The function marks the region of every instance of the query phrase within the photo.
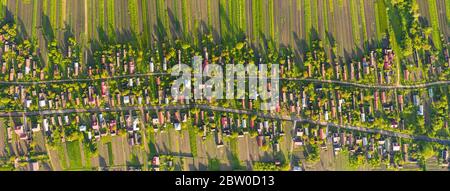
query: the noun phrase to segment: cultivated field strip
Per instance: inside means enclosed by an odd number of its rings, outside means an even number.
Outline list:
[[[184,38],[196,39],[202,32],[210,30],[218,42],[225,35],[233,36],[242,31],[254,45],[260,45],[267,40],[273,40],[276,45],[289,46],[295,48],[297,53],[305,52],[312,36],[316,35],[327,43],[331,40],[338,46],[338,57],[349,58],[354,54],[359,54],[367,44],[372,48],[376,47],[386,31],[386,15],[384,7],[384,0],[366,0],[362,1],[340,0],[288,0],[284,1],[274,0],[259,1],[243,0],[224,1],[220,0],[191,0],[171,1],[157,0],[153,1],[135,0],[103,0],[93,1],[59,0],[26,1],[10,0],[3,0],[2,4],[5,8],[2,13],[9,19],[16,19],[25,39],[35,37],[39,42],[41,49],[45,49],[47,44],[50,40],[55,39],[61,42],[69,36],[73,36],[84,44],[86,48],[96,47],[94,43],[89,43],[89,39],[101,44],[105,37],[122,42],[138,43],[139,45],[150,46],[154,36],[158,37],[158,27],[163,27],[166,32],[160,37],[169,40]],[[434,0],[437,9],[435,14],[430,14],[430,2],[423,0],[417,0],[423,18],[428,21],[429,26],[433,23],[438,24],[441,33],[448,37],[450,31],[448,23],[447,2],[443,0]],[[432,16],[438,21],[431,22]],[[326,43],[327,48],[332,47]],[[437,36],[439,32],[432,36]]]

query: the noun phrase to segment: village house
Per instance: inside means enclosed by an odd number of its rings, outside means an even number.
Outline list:
[[[117,124],[115,120],[111,120],[109,123],[109,131],[111,135],[111,136],[115,136],[117,133]]]
[[[401,149],[401,147],[399,143],[397,142],[393,143],[392,144],[392,151],[397,152],[399,152]]]
[[[82,132],[86,132],[87,128],[85,125],[80,125],[79,127],[79,131]]]
[[[398,97],[399,111],[402,112],[404,107],[404,104],[403,95],[399,95],[396,97]]]
[[[40,124],[32,124],[32,128],[31,129],[33,133],[39,132],[41,129],[41,128]]]
[[[29,137],[25,129],[24,125],[17,125],[14,127],[14,131],[18,136],[20,140],[28,140],[29,138]]]

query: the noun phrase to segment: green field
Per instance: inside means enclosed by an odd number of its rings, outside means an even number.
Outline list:
[[[359,19],[358,11],[356,3],[350,3],[351,17],[352,27],[352,31],[353,39],[355,43],[355,44],[359,44],[361,38],[360,37],[359,24],[358,17]]]
[[[328,39],[327,38],[327,33],[332,31],[329,31],[329,22],[328,15],[329,5],[325,2],[327,1],[324,1],[323,8],[323,12],[321,13],[323,18],[324,26],[323,36],[321,38],[324,40]],[[328,40],[325,42],[329,42]],[[328,43],[325,44],[328,45]]]
[[[116,29],[115,20],[115,5],[114,0],[107,0],[107,12],[108,28],[107,26],[108,35],[110,39],[115,37],[115,27]]]
[[[432,38],[434,43],[434,45],[439,51],[442,47],[442,44],[440,34],[440,30],[439,25],[437,5],[436,0],[428,0],[429,10],[430,16],[430,20],[431,26],[433,30],[432,34]],[[448,12],[446,16],[450,15]],[[448,5],[448,2],[447,3]]]
[[[376,0],[375,6],[375,10],[377,35],[378,41],[381,41],[386,33],[388,29],[388,25],[387,23],[388,21],[386,12],[386,8],[384,0]]]
[[[1,18],[5,18],[6,14],[6,6],[7,0],[0,0],[0,16]]]
[[[359,15],[358,15],[361,20],[361,25],[363,32],[363,42],[366,43],[368,42],[367,32],[367,28],[365,12],[364,0],[360,0],[359,6],[360,4],[359,11],[360,9]]]
[[[81,156],[81,153],[79,141],[73,141],[71,142],[67,142],[66,144],[67,154],[69,159],[70,169],[79,169],[83,168]]]
[[[306,36],[306,43],[307,41],[310,45],[312,39],[311,32],[313,29],[311,8],[311,1],[309,0],[305,0],[302,8],[304,9],[305,26]]]
[[[129,0],[128,3],[128,12],[130,19],[130,24],[133,32],[138,33],[140,32],[138,19],[139,15],[138,15],[139,13],[138,0]]]
[[[447,22],[449,26],[450,24],[450,1],[446,0],[445,2],[446,6],[446,10]]]
[[[255,1],[257,2],[252,3],[253,15],[252,20],[253,18],[253,34],[254,38],[253,41],[255,41],[255,42],[260,40],[260,33],[262,30],[260,29],[264,28],[262,26],[261,18],[262,20],[262,15],[260,11],[261,9],[261,2],[259,1]]]

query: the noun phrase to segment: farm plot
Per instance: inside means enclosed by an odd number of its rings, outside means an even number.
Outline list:
[[[7,135],[6,128],[7,127],[3,126],[3,120],[0,120],[0,157],[7,157],[8,154],[6,148],[8,144],[7,143]]]
[[[4,19],[6,17],[7,9],[7,0],[0,0],[0,18]]]
[[[199,157],[199,158],[210,159],[216,159],[220,161],[220,169],[223,170],[230,169],[231,171],[231,163],[227,156],[228,156],[227,152],[230,151],[223,147],[217,147],[216,143],[214,139],[214,136],[208,136],[208,138],[204,141],[202,141],[199,137],[198,139]]]
[[[146,159],[147,161],[146,155],[144,150],[138,147],[129,147],[128,154],[129,157],[128,158],[126,162],[127,166],[140,167],[146,164],[147,163]]]
[[[450,1],[445,1],[445,8],[446,6],[445,11],[446,9],[445,13],[446,12],[447,23],[448,25],[446,26],[450,25]],[[442,7],[441,5],[440,7]],[[448,26],[447,28],[449,28]]]
[[[191,146],[192,143],[190,133],[188,130],[183,130],[179,132],[175,130],[172,127],[164,132],[161,132],[155,133],[155,145],[157,153],[161,154],[165,154],[181,156],[189,156],[189,157],[193,155],[191,152],[192,147]],[[195,134],[192,138],[193,141],[197,140],[196,139]]]
[[[360,31],[357,28],[353,29],[352,25],[351,18],[350,1],[348,0],[343,0],[343,4],[342,7],[336,10],[340,13],[338,17],[339,18],[338,23],[343,23],[337,27],[339,32],[340,30],[342,34],[341,42],[340,40],[337,44],[343,44],[343,51],[341,55],[347,59],[352,58],[356,55],[354,55],[355,43],[356,43],[353,37],[354,33],[353,31],[358,32]]]
[[[34,4],[38,2],[32,1],[18,1],[17,0],[16,5],[18,8],[16,15],[17,14],[18,21],[16,21],[19,31],[20,36],[26,39],[28,37],[32,35],[33,25],[33,16],[34,18],[33,10]]]
[[[376,0],[361,0],[361,11],[360,16],[362,20],[363,24],[363,28],[365,28],[367,39],[366,38],[365,42],[369,43],[367,44],[369,48],[375,48],[379,39],[377,39],[377,19],[378,19],[375,14],[375,10],[374,6]]]
[[[114,10],[116,25],[113,25],[116,30],[117,39],[122,43],[129,42],[129,40],[133,38],[133,34],[131,33],[131,29],[130,25],[133,23],[130,23],[130,16],[131,12],[128,8],[127,1],[125,0],[116,0],[115,3]],[[135,43],[137,42],[133,42],[131,43]]]
[[[48,154],[50,159],[51,165],[53,170],[58,171],[64,170],[67,169],[67,163],[64,151],[63,149],[65,148],[61,147],[61,149],[50,149],[48,150]]]
[[[155,139],[156,153],[165,154],[170,154],[171,152],[171,145],[170,138],[167,132],[159,132],[155,133]]]
[[[247,142],[248,147],[249,159],[250,157],[251,161],[259,161],[266,162],[273,161],[273,154],[270,149],[267,151],[262,150],[260,147],[259,148],[257,142],[256,138],[253,138],[247,135],[246,134],[248,143]]]
[[[197,152],[197,157],[200,158],[211,158],[210,153],[209,154],[206,148],[206,145],[205,145],[207,142],[207,140],[202,140],[202,138],[197,136],[196,138]]]
[[[429,19],[431,26],[433,30],[432,33],[432,37],[434,45],[438,50],[441,50],[442,46],[441,37],[441,32],[439,24],[439,16],[437,4],[436,0],[428,0],[429,14],[430,15]],[[445,25],[443,26],[447,26],[449,25]]]
[[[349,2],[345,0],[346,1],[329,1],[330,5],[329,10],[333,13],[331,17],[329,22],[331,22],[335,25],[334,30],[329,37],[335,40],[337,45],[338,51],[338,56],[348,58],[355,48],[354,44],[352,22],[352,18],[350,13],[350,9]]]
[[[41,153],[46,152],[45,139],[43,132],[38,132],[33,134],[33,139],[35,140],[33,140],[36,144],[34,148],[35,151],[39,153]]]
[[[16,145],[20,156],[24,156],[27,152],[28,154],[28,144],[23,140],[16,140],[17,145],[16,143]]]
[[[353,38],[355,45],[360,46],[361,44],[361,34],[360,30],[361,26],[360,24],[359,17],[358,12],[359,14],[358,7],[359,9],[358,1],[354,1],[349,3],[351,19],[352,32]]]
[[[194,157],[198,155],[197,145],[196,144],[194,148],[191,144],[191,139],[193,139],[192,142],[193,142],[192,144],[196,143],[197,137],[198,137],[197,134],[191,135],[188,130],[182,130],[181,133],[181,135],[177,135],[179,136],[174,138],[178,138],[179,147],[180,151],[179,150],[180,155],[187,156],[194,156]],[[194,126],[193,128],[195,128]],[[187,144],[188,143],[190,144]]]
[[[304,17],[305,25],[304,25],[306,37],[306,42],[311,43],[311,31],[313,30],[312,28],[313,22],[312,24],[311,5],[311,0],[304,0],[302,6],[303,4],[304,12]]]
[[[378,41],[379,42],[381,42],[387,33],[388,27],[388,23],[387,25],[388,20],[386,12],[386,8],[384,0],[376,0],[374,8],[375,10],[376,30]]]
[[[294,40],[293,42],[291,37],[292,35],[291,31],[293,30],[292,27],[292,12],[290,12],[290,9],[293,5],[293,1],[289,1],[285,3],[281,1],[275,1],[274,4],[274,13],[275,15],[279,15],[284,12],[287,12],[287,15],[283,17],[278,17],[274,16],[276,28],[278,29],[278,40],[280,44],[287,45],[294,45]],[[246,26],[250,28],[251,25]],[[248,28],[247,31],[249,31]]]
[[[18,6],[17,0],[6,0],[6,3],[8,12],[6,14],[6,19],[9,20],[17,20],[18,11],[17,8],[18,10],[17,4]],[[9,11],[9,15],[8,13]]]
[[[317,27],[318,33],[318,38],[322,39],[324,42],[327,38],[327,32],[329,31],[328,26],[329,28],[328,21],[328,13],[327,9],[328,5],[327,6],[326,0],[321,0],[317,1],[317,9],[316,11],[318,15],[318,29]],[[324,45],[328,45],[327,43]]]
[[[205,164],[202,159],[200,162],[198,158],[187,157],[183,157],[179,159],[183,161],[182,169],[186,171],[206,171],[207,169],[207,165],[206,165],[208,161],[206,160]]]
[[[296,48],[299,54],[308,48],[306,46],[315,34],[325,41],[328,34],[338,42],[340,55],[345,57],[344,52],[349,54],[354,51],[355,44],[359,47],[376,35],[378,40],[382,39],[387,30],[387,18],[385,12],[384,0],[353,1],[345,0],[298,0],[280,1],[276,0],[260,1],[235,0],[229,1],[218,0],[170,1],[110,0],[88,1],[59,0],[26,1],[2,0],[12,14],[20,19],[28,36],[36,36],[44,56],[46,47],[44,43],[51,39],[55,38],[61,41],[65,37],[72,35],[88,48],[96,44],[88,44],[89,40],[110,39],[122,42],[131,42],[146,46],[151,44],[152,36],[166,38],[170,40],[184,36],[191,37],[194,43],[198,43],[200,33],[208,30],[212,32],[216,41],[227,35],[246,34],[250,41],[256,44],[261,44],[265,40],[274,40],[275,44],[290,45]],[[442,5],[447,2],[437,1],[439,9],[444,9]],[[47,40],[42,40],[40,36],[42,31]],[[447,14],[439,12],[438,16],[442,17]],[[441,26],[444,19],[438,19]],[[43,31],[39,30],[41,23]]]
[[[104,144],[99,141],[98,143],[97,141],[98,147],[98,166],[103,167],[109,166],[113,166],[114,164],[114,160],[112,150],[112,144],[111,142],[105,143]]]
[[[114,162],[114,165],[119,166],[126,166],[127,156],[129,156],[128,147],[127,140],[126,142],[126,137],[118,136],[114,136],[116,137],[112,137],[112,150],[113,156],[112,158]],[[109,157],[109,153],[108,151],[108,155]]]
[[[445,40],[447,43],[450,36],[450,1],[442,0],[438,0],[436,1],[437,5],[439,19],[439,23],[440,29],[444,36],[447,37]]]
[[[81,154],[80,146],[80,142],[78,141],[73,141],[71,142],[66,142],[66,149],[69,160],[70,169],[74,169],[74,170],[83,168],[83,162]]]
[[[69,0],[67,0],[66,7],[67,12],[65,13],[68,15],[67,20],[67,24],[70,28],[71,30],[66,32],[69,32],[75,37],[78,42],[85,42],[83,41],[84,35],[89,35],[85,33],[85,28],[89,26],[85,26],[85,1]]]
[[[335,44],[335,39],[336,37],[332,34],[336,34],[336,24],[334,21],[334,5],[333,5],[335,0],[325,0],[324,5],[324,21],[327,21],[323,23],[328,26],[325,26],[326,38],[323,39],[327,42],[324,44],[329,46],[325,48],[329,49],[328,50],[327,54],[331,60],[332,55],[331,53],[332,49],[331,49]]]
[[[237,142],[238,148],[237,147],[238,153],[238,158],[242,161],[242,165],[246,167],[248,168],[246,169],[250,169],[253,160],[249,153],[248,136],[244,136],[244,137],[237,138]]]

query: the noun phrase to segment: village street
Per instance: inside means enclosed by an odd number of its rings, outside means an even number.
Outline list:
[[[298,78],[279,78],[279,80],[290,81],[305,82],[334,84],[348,86],[352,86],[360,88],[385,89],[410,89],[425,88],[433,86],[444,85],[450,85],[450,80],[429,82],[420,84],[410,85],[384,85],[366,84],[354,82],[350,82],[338,80],[322,80],[318,79]],[[23,86],[32,85],[44,84],[57,83],[69,83],[84,82],[103,81],[126,78],[141,77],[154,76],[167,75],[171,75],[168,73],[146,73],[142,74],[135,74],[116,76],[101,78],[68,79],[58,80],[36,81],[26,81],[22,82],[16,81],[17,82],[4,81],[0,81],[0,85],[25,85]]]
[[[17,111],[9,112],[1,112],[0,117],[22,117],[25,113],[25,116],[48,115],[58,114],[81,113],[115,112],[127,111],[150,110],[180,110],[193,108],[197,108],[207,110],[217,111],[241,114],[245,114],[249,115],[252,114],[264,118],[298,122],[307,122],[313,124],[324,126],[328,126],[345,129],[363,132],[368,133],[378,133],[386,136],[410,139],[421,141],[432,142],[437,142],[443,144],[450,145],[450,140],[441,139],[424,136],[416,136],[408,134],[385,130],[354,126],[337,124],[330,122],[319,121],[315,121],[310,119],[306,119],[295,115],[283,115],[266,113],[247,110],[228,108],[206,105],[194,104],[189,105],[181,105],[159,106],[147,106],[143,107],[137,106],[128,106],[116,107],[108,109],[102,108],[80,109],[73,109],[51,110],[34,111],[26,112]]]

